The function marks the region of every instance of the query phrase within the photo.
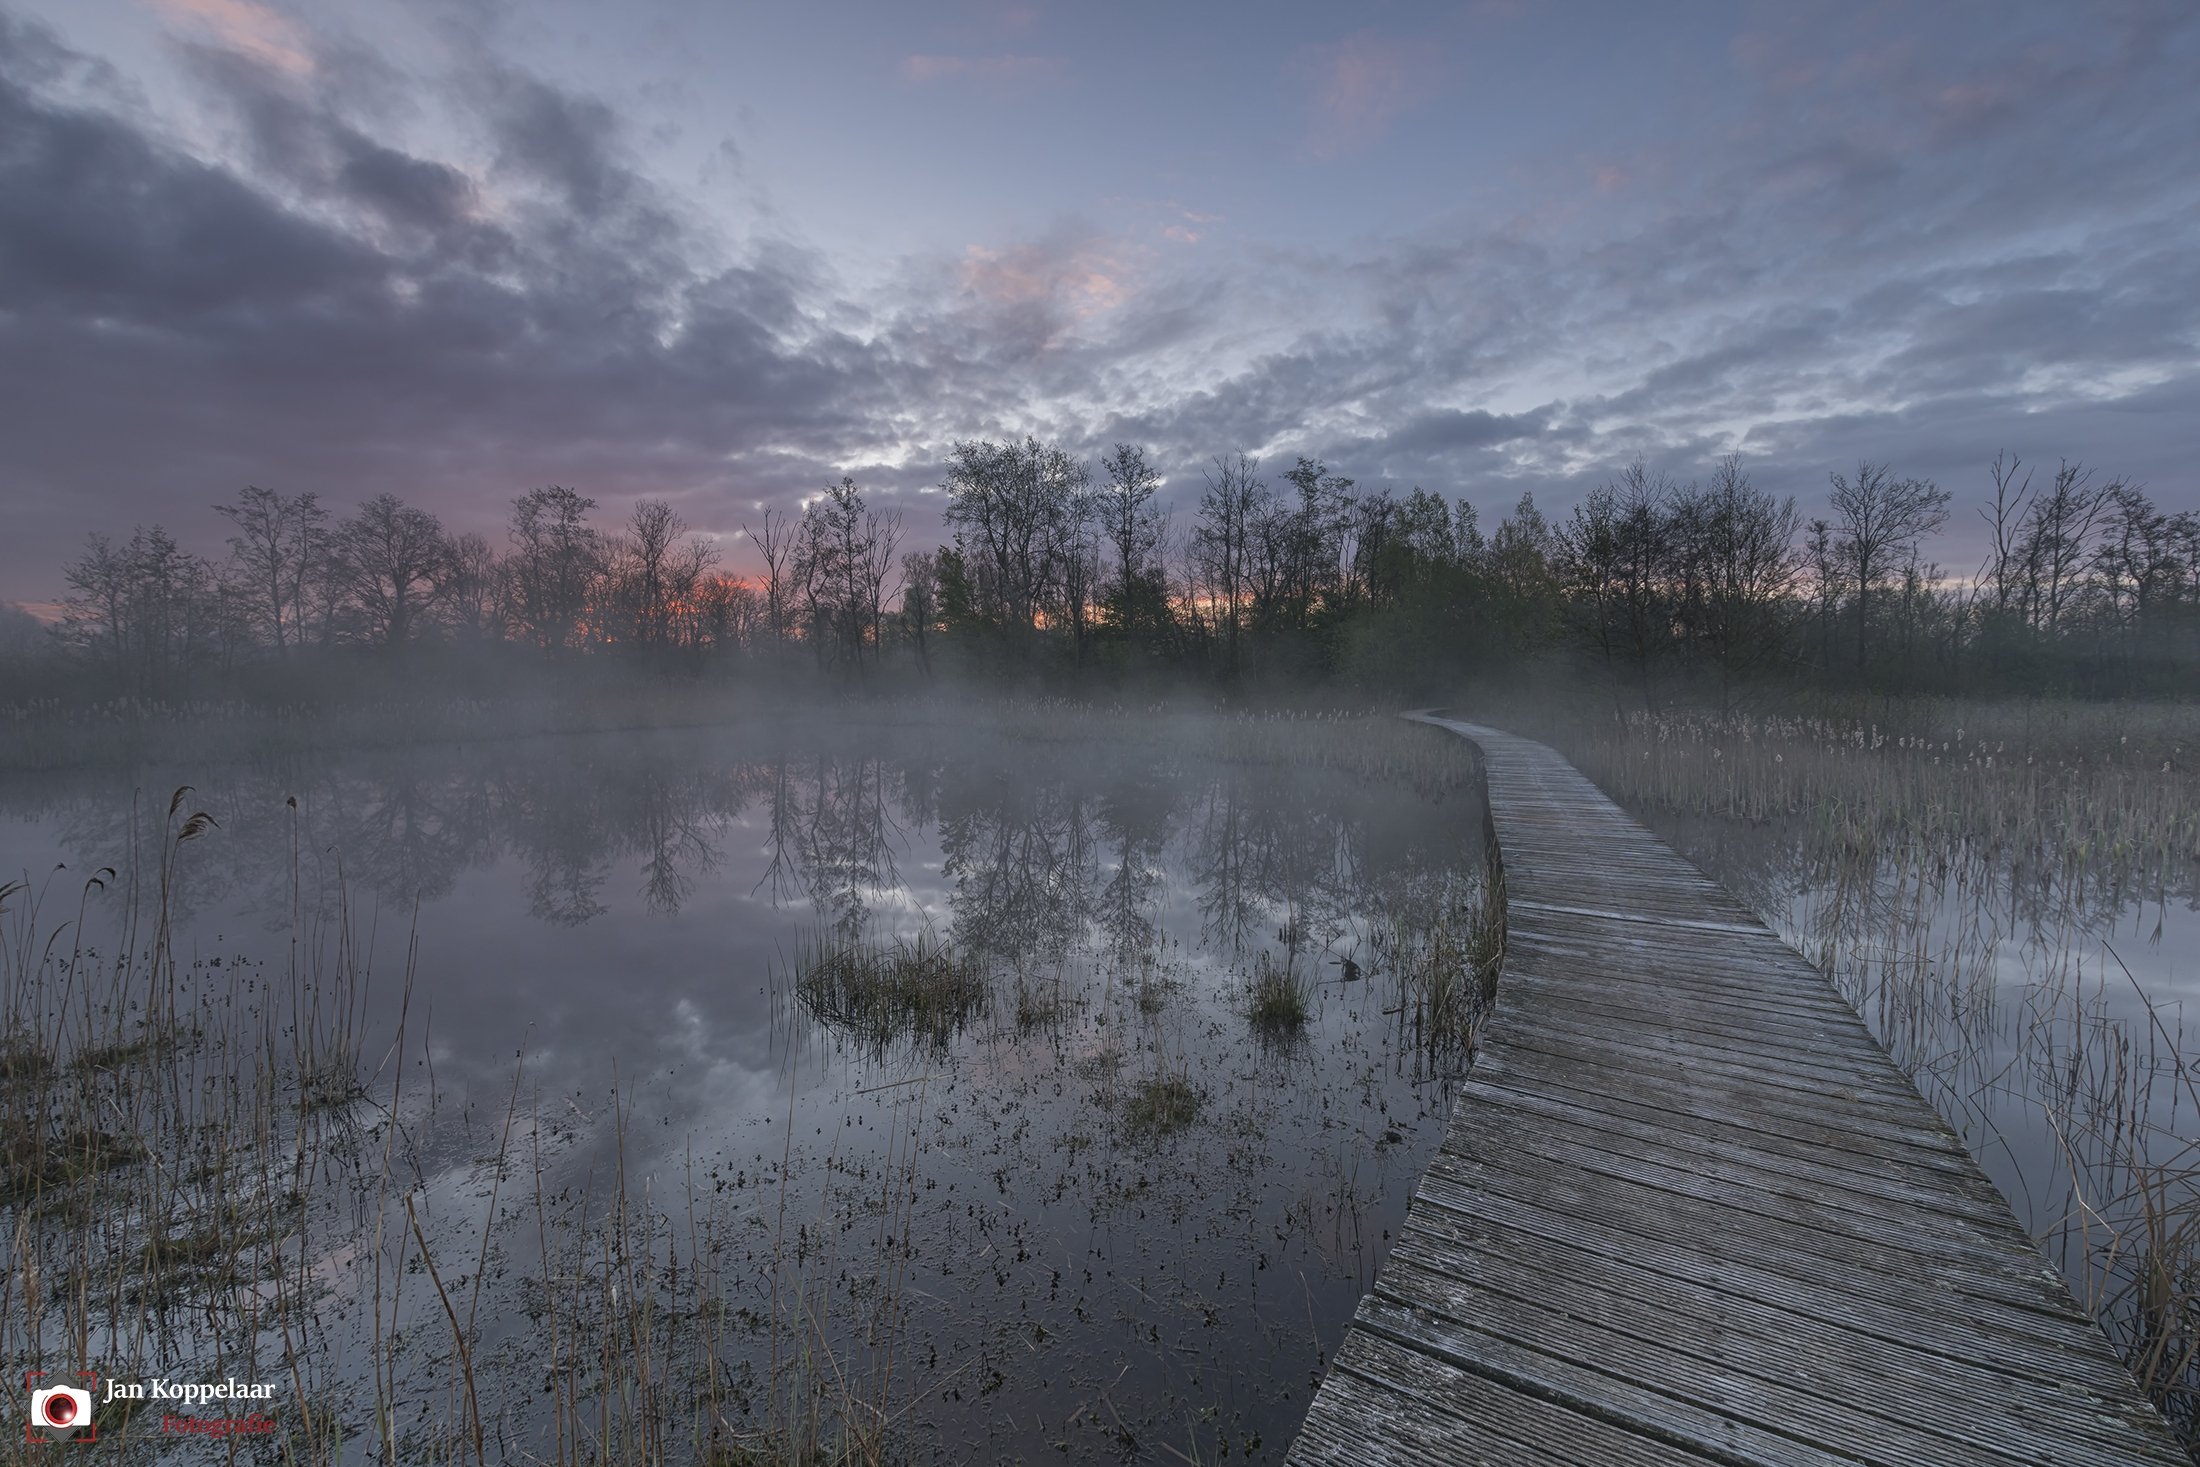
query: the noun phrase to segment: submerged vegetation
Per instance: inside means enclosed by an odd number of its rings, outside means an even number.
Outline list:
[[[1133,1133],[1154,1137],[1168,1136],[1189,1127],[1198,1118],[1202,1098],[1186,1074],[1163,1073],[1142,1081],[1124,1103],[1124,1120]]]

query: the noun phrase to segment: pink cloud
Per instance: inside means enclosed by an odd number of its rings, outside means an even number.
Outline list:
[[[1123,264],[1098,248],[1080,247],[1065,250],[1029,243],[998,251],[971,244],[961,265],[964,285],[986,304],[1009,306],[1048,304],[1082,320],[1123,303],[1132,293]]]
[[[1177,217],[1174,221],[1160,226],[1161,236],[1176,243],[1189,245],[1196,244],[1205,236],[1207,226],[1220,223],[1223,216],[1189,209],[1170,201],[1162,206]]]
[[[299,76],[315,70],[307,39],[295,22],[278,12],[249,0],[151,0],[152,7],[172,22],[195,25],[214,34],[228,48],[278,70]]]
[[[1074,328],[1113,312],[1136,296],[1135,266],[1119,246],[1099,238],[1073,239],[1059,238],[996,249],[974,244],[968,247],[956,271],[966,300],[995,324],[1039,348],[1057,347]]]
[[[1304,53],[1301,68],[1312,76],[1316,118],[1309,146],[1317,157],[1332,157],[1364,147],[1381,136],[1399,114],[1426,98],[1432,89],[1433,71],[1425,52],[1369,32],[1361,32]]]

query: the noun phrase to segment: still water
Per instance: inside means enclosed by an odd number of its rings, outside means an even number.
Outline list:
[[[484,1433],[511,1461],[566,1452],[560,1414],[595,1422],[605,1386],[559,1338],[633,1321],[634,1298],[585,1282],[590,1237],[625,1227],[639,1236],[651,1332],[684,1406],[672,1457],[705,1455],[853,1414],[911,1461],[1279,1459],[1436,1146],[1461,1060],[1416,1041],[1384,952],[1476,897],[1482,820],[1468,779],[1435,786],[1286,760],[1246,763],[1150,740],[1039,739],[939,726],[562,737],[297,759],[278,766],[73,775],[0,788],[0,869],[40,892],[39,923],[73,920],[83,876],[103,866],[119,874],[89,897],[83,931],[116,934],[156,887],[172,789],[217,824],[173,853],[169,904],[179,973],[208,992],[356,962],[364,982],[346,990],[363,1092],[346,1104],[353,1161],[328,1160],[303,1270],[318,1282],[309,1392],[345,1423],[347,1459],[373,1460],[378,1429],[440,1456],[464,1420],[445,1309],[415,1275],[424,1251],[469,1311]],[[796,977],[823,953],[896,951],[944,944],[983,973],[984,999],[929,1024],[850,1025],[823,1017]],[[1305,981],[1304,1026],[1255,1023],[1247,986],[1264,969]],[[370,1422],[378,1393],[398,1406],[394,1429]],[[180,1327],[163,1349],[212,1348]]]

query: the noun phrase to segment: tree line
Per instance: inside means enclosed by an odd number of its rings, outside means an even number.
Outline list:
[[[2004,454],[1990,467],[1994,495],[1979,511],[1993,550],[1972,574],[1952,573],[1926,554],[1948,521],[1952,492],[1871,461],[1830,475],[1821,514],[1759,488],[1737,455],[1686,484],[1633,462],[1554,523],[1526,495],[1486,533],[1476,506],[1424,490],[1365,489],[1306,456],[1272,479],[1244,453],[1212,459],[1183,527],[1159,503],[1160,478],[1136,445],[1118,445],[1092,470],[1058,446],[1029,440],[957,444],[946,475],[948,544],[905,565],[919,638],[941,634],[967,657],[995,667],[1178,667],[1227,682],[1343,677],[1361,685],[1432,692],[1528,666],[1564,664],[1599,681],[1618,702],[1651,706],[1676,697],[1722,703],[1766,682],[1887,691],[2052,691],[2096,696],[2187,693],[2200,686],[2200,514],[2163,512],[2139,486],[2068,462],[2041,476]]]
[[[550,485],[514,499],[501,551],[480,534],[451,534],[432,512],[384,493],[339,520],[311,492],[288,495],[255,486],[214,510],[231,528],[226,559],[194,555],[161,526],[139,526],[126,543],[95,533],[63,573],[68,592],[54,638],[60,650],[111,692],[156,699],[244,666],[293,663],[310,654],[364,651],[396,654],[428,644],[526,649],[550,659],[615,653],[675,666],[772,644],[804,643],[835,658],[879,648],[891,555],[900,538],[899,517],[867,508],[852,482],[843,482],[794,518],[767,513],[762,537],[774,564],[772,595],[720,568],[720,547],[692,530],[666,500],[642,500],[616,530],[592,522],[596,501],[570,488]]]
[[[513,499],[501,548],[385,493],[339,519],[314,496],[252,487],[214,510],[230,527],[227,557],[195,556],[157,525],[120,543],[97,533],[64,572],[69,592],[54,640],[102,690],[157,699],[240,668],[439,644],[508,657],[630,659],[669,669],[805,668],[845,677],[931,677],[938,669],[1017,680],[1183,675],[1240,687],[1333,679],[1408,692],[1557,663],[1593,678],[1622,704],[1733,697],[1769,682],[1892,690],[2053,690],[2092,695],[2189,692],[2200,669],[2200,515],[2161,511],[2140,487],[2067,462],[2045,475],[2006,455],[1994,461],[1980,514],[1990,551],[1976,572],[1951,575],[1926,555],[1950,515],[1950,491],[1870,462],[1831,476],[1819,515],[1758,488],[1736,456],[1687,484],[1630,463],[1554,523],[1526,495],[1486,533],[1475,505],[1425,490],[1368,489],[1306,456],[1272,477],[1242,452],[1209,461],[1196,498],[1171,508],[1145,450],[1122,443],[1089,464],[1058,443],[959,441],[943,475],[945,542],[908,549],[902,520],[844,477],[791,513],[772,508],[742,528],[762,564],[736,576],[665,500],[642,500],[616,529],[596,524],[594,499],[555,485]]]

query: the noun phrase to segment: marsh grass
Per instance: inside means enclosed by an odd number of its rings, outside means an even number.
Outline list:
[[[1057,968],[1038,978],[1019,967],[1012,986],[1013,1020],[1020,1036],[1043,1032],[1058,1032],[1071,1016],[1086,1006],[1084,985],[1072,982],[1071,975]]]
[[[988,1010],[992,990],[983,964],[973,955],[925,932],[914,938],[853,936],[828,932],[819,934],[793,959],[794,989],[807,1011],[819,1020],[883,1048],[911,1038],[939,1050]]]
[[[1488,846],[1481,876],[1455,873],[1428,892],[1414,894],[1374,932],[1374,951],[1379,964],[1390,972],[1396,989],[1395,1012],[1413,1048],[1439,1070],[1456,1073],[1470,1063],[1497,1002],[1506,934],[1502,861],[1493,840]]]
[[[1310,1016],[1313,993],[1312,982],[1300,972],[1294,956],[1279,962],[1265,949],[1257,959],[1248,987],[1248,1018],[1255,1028],[1270,1036],[1294,1034],[1304,1028]]]
[[[175,877],[194,844],[219,828],[178,789],[145,846],[134,846],[121,871],[105,867],[69,890],[54,880],[0,886],[0,1140],[0,1201],[11,1246],[0,1290],[0,1349],[23,1362],[123,1376],[204,1371],[286,1382],[304,1408],[330,1388],[320,1286],[310,1273],[323,1221],[303,1201],[317,1166],[340,1167],[355,1137],[295,1102],[298,1072],[289,1062],[303,1042],[319,1053],[359,1053],[358,963],[332,960],[318,941],[293,946],[299,967],[280,982],[238,968],[182,973],[171,918]],[[121,1460],[151,1432],[129,1412],[103,1412],[99,1456]],[[322,1440],[291,1460],[333,1461],[334,1442]],[[292,1447],[316,1418],[303,1408],[293,1421]],[[318,994],[310,1014],[288,1000],[309,988]],[[93,918],[117,911],[111,929],[94,935]],[[300,1023],[319,1023],[320,1034],[301,1040]]]
[[[79,922],[42,923],[34,894],[15,884],[0,910],[8,1066],[0,1077],[1,1210],[11,1246],[0,1282],[0,1345],[12,1359],[121,1377],[231,1375],[285,1386],[278,1438],[237,1445],[249,1459],[295,1464],[476,1464],[515,1458],[567,1467],[652,1467],[671,1462],[886,1467],[908,1393],[899,1340],[910,1220],[921,1176],[923,1077],[896,1103],[884,1168],[842,1183],[806,1221],[788,1213],[786,1166],[769,1260],[771,1308],[757,1315],[740,1302],[755,1290],[692,1168],[671,1199],[631,1176],[633,1099],[614,1091],[610,1174],[558,1180],[545,1105],[525,1102],[522,1067],[475,1170],[483,1203],[475,1220],[437,1217],[410,1151],[435,1100],[405,1096],[400,1063],[386,1076],[344,1068],[348,1055],[409,1055],[404,1000],[393,1033],[370,1045],[353,985],[366,981],[358,953],[318,960],[310,941],[294,983],[227,968],[214,992],[195,995],[149,968],[162,949],[71,942]],[[909,944],[897,971],[933,1015],[967,1010],[970,996],[939,998],[940,972],[961,968],[933,944]],[[157,1414],[103,1411],[93,1461],[136,1461],[160,1430]],[[513,1272],[526,1331],[493,1331],[487,1278]],[[331,1309],[329,1259],[355,1254],[358,1294]],[[743,1333],[769,1337],[769,1363],[759,1372],[727,1349]],[[874,1219],[876,1236],[849,1235],[838,1216]],[[339,1332],[353,1307],[367,1317],[357,1335]],[[849,1276],[873,1280],[858,1299],[846,1294]]]
[[[2200,710],[1931,704],[1891,709],[1885,721],[1638,714],[1548,730],[1582,769],[1620,798],[1651,808],[1750,820],[1806,816],[1824,827],[1823,840],[1866,858],[1882,845],[2088,874],[2136,885],[2157,881],[2200,856]]]
[[[1149,1138],[1166,1137],[1188,1129],[1198,1118],[1202,1105],[1202,1096],[1185,1071],[1165,1069],[1141,1081],[1123,1101],[1124,1124],[1132,1134]]]

